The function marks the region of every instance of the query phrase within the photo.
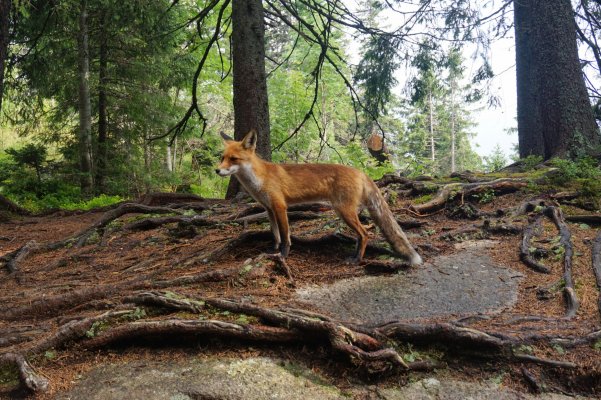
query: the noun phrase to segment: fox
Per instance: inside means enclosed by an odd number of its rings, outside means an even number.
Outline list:
[[[422,259],[412,246],[391,211],[375,183],[364,172],[348,166],[336,164],[278,164],[265,161],[256,154],[257,132],[253,129],[248,132],[241,141],[236,141],[221,131],[224,147],[220,163],[215,171],[220,177],[235,176],[246,191],[252,197],[266,209],[275,243],[274,249],[284,258],[288,256],[291,244],[289,224],[287,214],[288,206],[295,204],[324,201],[329,202],[337,214],[357,235],[355,254],[350,260],[355,263],[362,262],[368,241],[367,231],[358,218],[361,207],[367,208],[372,218],[396,253],[405,259],[413,266],[422,264]]]

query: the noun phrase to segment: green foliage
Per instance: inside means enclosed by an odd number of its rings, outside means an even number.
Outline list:
[[[377,118],[386,113],[386,106],[388,105],[391,95],[391,89],[396,85],[397,81],[394,77],[394,72],[398,66],[397,55],[398,40],[391,36],[380,36],[372,35],[369,39],[363,46],[362,52],[363,56],[357,67],[354,77],[355,81],[360,84],[364,91],[364,102],[369,114],[366,118]]]
[[[469,140],[473,135],[471,131],[473,124],[470,119],[470,113],[466,106],[469,101],[471,86],[462,85],[464,69],[459,49],[453,48],[446,52],[442,51],[436,44],[427,41],[420,44],[419,51],[411,62],[416,72],[409,84],[411,99],[404,112],[407,123],[406,129],[400,139],[402,151],[413,155],[413,162],[409,164],[412,170],[415,164],[425,173],[446,175],[452,172],[454,162],[455,170],[478,170],[481,166],[481,159],[472,149]]]
[[[507,164],[508,160],[505,154],[501,148],[499,144],[497,144],[490,155],[486,157],[484,157],[485,161],[485,172],[496,172],[504,168]]]
[[[372,179],[378,179],[387,173],[394,172],[395,168],[389,161],[380,164],[364,150],[362,146],[360,146],[358,142],[351,142],[340,150],[343,159],[348,161],[349,165],[362,170]]]
[[[92,325],[89,330],[85,332],[86,337],[88,338],[92,338],[97,336],[100,332],[104,330],[108,327],[108,323],[105,321],[97,321],[92,324]]]
[[[479,199],[479,203],[484,204],[492,202],[495,198],[495,193],[494,189],[490,188],[488,188],[477,196]]]
[[[522,164],[522,167],[524,171],[531,171],[533,170],[544,161],[543,156],[531,155],[527,157],[520,160]]]
[[[92,199],[84,198],[79,189],[77,119],[77,65],[78,3],[68,2],[19,3],[20,21],[14,33],[14,52],[26,55],[12,71],[14,82],[8,100],[9,121],[2,129],[24,135],[35,143],[16,148],[15,143],[0,143],[2,147],[15,147],[7,152],[0,151],[0,192],[33,211],[52,208],[85,209],[104,206],[151,191],[188,191],[210,198],[224,197],[228,181],[213,173],[223,148],[217,132],[233,130],[229,42],[223,39],[209,53],[196,90],[200,108],[210,124],[202,137],[199,123],[192,120],[172,144],[166,139],[150,140],[173,126],[185,112],[192,98],[191,78],[203,54],[216,22],[216,12],[211,12],[198,28],[188,23],[199,12],[197,2],[124,2],[104,0],[89,3],[90,84],[94,142],[91,151],[96,169],[94,179],[103,182]],[[373,36],[365,44],[355,78],[361,89],[359,96],[372,115],[380,117],[379,126],[374,125],[370,115],[359,115],[361,130],[355,139],[353,104],[348,96],[348,87],[339,72],[351,81],[351,68],[339,62],[337,69],[325,61],[318,72],[313,69],[322,56],[320,47],[303,40],[295,41],[293,29],[284,25],[267,27],[268,81],[272,145],[276,146],[286,140],[305,118],[315,96],[316,101],[312,116],[295,136],[271,155],[275,162],[332,162],[353,165],[375,179],[401,168],[408,174],[449,173],[451,116],[454,122],[457,169],[477,169],[481,163],[469,144],[471,124],[465,102],[471,89],[462,86],[464,68],[458,48],[446,52],[430,43],[423,46],[413,66],[419,72],[412,83],[414,104],[407,106],[391,93],[395,80],[393,73],[401,58],[398,51],[399,41],[391,37]],[[368,154],[359,138],[381,128],[392,153],[392,161],[380,164]],[[426,101],[428,93],[435,95],[432,110],[436,115],[436,160],[429,161],[427,151],[428,127]],[[106,142],[99,144],[100,92],[106,95],[108,121]],[[332,29],[328,38],[343,56],[347,45],[339,29]],[[306,5],[298,3],[296,10],[303,16],[312,17]],[[99,158],[101,148],[110,155],[103,170]],[[379,7],[374,2],[372,21],[376,21]],[[323,20],[315,20],[315,29],[322,29]],[[101,65],[105,66],[106,79],[101,79]],[[230,27],[225,27],[224,38],[230,34]],[[328,57],[339,59],[328,50]],[[277,65],[270,60],[284,61]],[[462,20],[457,15],[450,20]]]
[[[601,170],[598,163],[592,157],[583,157],[574,161],[566,159],[555,159],[551,160],[551,165],[557,169],[554,174],[550,174],[549,179],[552,184],[565,185],[580,180],[598,180],[601,176]]]
[[[11,156],[16,164],[20,166],[31,166],[36,172],[39,181],[41,178],[41,169],[43,164],[46,160],[47,150],[43,145],[38,145],[30,143],[19,149],[13,148],[6,149],[6,153]]]

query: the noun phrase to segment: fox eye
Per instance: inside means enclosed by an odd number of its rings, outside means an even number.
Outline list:
[[[237,157],[230,157],[230,160],[233,162],[235,162],[239,160],[239,158]]]

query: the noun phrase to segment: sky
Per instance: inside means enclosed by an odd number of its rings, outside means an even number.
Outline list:
[[[509,156],[515,153],[514,148],[518,141],[516,132],[508,134],[507,130],[517,127],[517,104],[515,58],[515,44],[513,36],[493,42],[490,49],[490,61],[495,76],[491,82],[491,94],[497,97],[501,103],[496,107],[491,109],[484,103],[474,107],[472,117],[476,125],[473,129],[475,136],[471,142],[476,152],[481,156],[489,156],[498,143],[509,160]],[[379,16],[378,24],[382,27],[398,26],[400,15],[385,9]],[[396,78],[399,84],[395,91],[397,95],[402,95],[403,88],[409,78],[407,69],[402,67],[397,70]],[[360,42],[352,38],[349,43],[350,60],[353,64],[357,64],[360,58]],[[467,78],[471,67],[478,68],[478,64],[470,65],[474,49],[467,45],[464,49],[464,60],[468,71]],[[354,0],[345,0],[346,5],[353,11],[363,8]]]
[[[517,127],[517,111],[516,76],[515,61],[515,44],[513,38],[506,38],[493,43],[490,51],[492,68],[495,75],[491,83],[491,88],[494,95],[499,97],[500,101],[499,107],[493,108],[484,108],[473,113],[473,118],[477,125],[474,129],[476,136],[473,140],[473,144],[478,145],[475,149],[481,156],[489,155],[498,143],[507,156],[514,153],[514,146],[518,143],[517,132],[508,134],[506,130]]]

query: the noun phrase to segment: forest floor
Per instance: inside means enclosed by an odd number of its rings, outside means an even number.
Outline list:
[[[255,203],[197,199],[159,194],[104,210],[77,213],[59,212],[37,216],[4,214],[0,227],[0,259],[5,267],[0,276],[0,398],[53,398],[71,388],[80,378],[99,365],[130,362],[175,363],[192,358],[246,359],[264,357],[298,364],[318,375],[351,398],[389,398],[373,389],[398,386],[436,375],[463,381],[488,382],[522,393],[548,392],[596,397],[601,395],[601,333],[599,291],[601,244],[596,227],[601,217],[574,194],[561,188],[538,190],[521,174],[502,176],[462,176],[438,181],[385,178],[378,182],[410,240],[425,260],[425,266],[408,267],[394,258],[371,221],[365,217],[372,242],[365,261],[359,266],[346,261],[353,251],[352,233],[326,205],[310,205],[290,210],[293,244],[286,262],[272,255],[269,223]],[[371,321],[342,314],[322,303],[330,300],[303,301],[299,293],[371,276],[381,281],[411,279],[420,268],[434,270],[440,280],[450,274],[442,268],[464,258],[469,263],[468,254],[487,257],[491,267],[509,271],[510,277],[517,277],[515,298],[493,309],[460,311],[454,309],[404,317],[402,303],[387,320]],[[428,296],[403,283],[409,310]],[[486,289],[471,300],[477,304],[487,301]],[[449,290],[462,291],[461,282]]]

